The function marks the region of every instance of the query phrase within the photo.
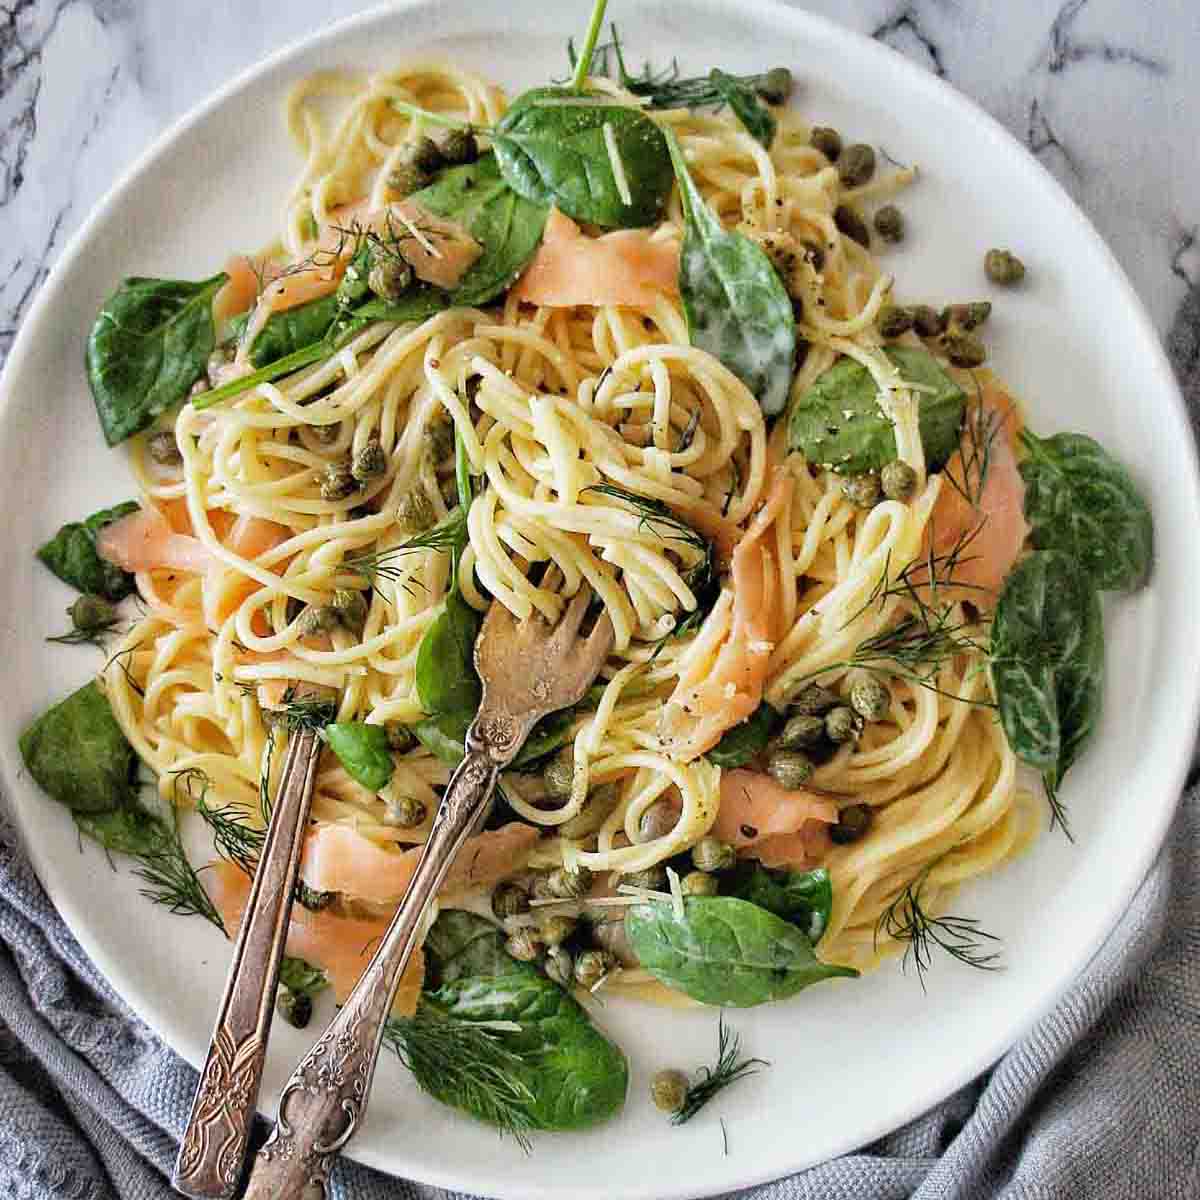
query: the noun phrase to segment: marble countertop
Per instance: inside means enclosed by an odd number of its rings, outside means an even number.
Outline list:
[[[1086,211],[1114,250],[1164,336],[1184,304],[1200,303],[1200,89],[1193,71],[1200,56],[1200,3],[1188,0],[814,0],[806,7],[881,40],[950,82],[989,110],[1032,149]],[[373,0],[11,0],[0,4],[0,315],[0,356],[7,349],[36,292],[66,240],[119,174],[165,127],[224,81],[273,49],[328,22],[372,6]]]

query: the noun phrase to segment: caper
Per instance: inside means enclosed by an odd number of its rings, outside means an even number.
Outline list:
[[[361,631],[366,621],[369,611],[366,599],[360,591],[349,588],[340,588],[335,590],[333,605],[341,624],[347,628],[356,631]]]
[[[593,923],[591,931],[593,941],[617,961],[626,966],[637,966],[638,960],[629,940],[623,917],[598,920]]]
[[[548,946],[557,946],[572,936],[576,929],[578,923],[575,918],[562,915],[552,915],[541,921],[538,927],[540,937]]]
[[[299,626],[299,634],[306,637],[330,632],[340,624],[340,613],[334,606],[330,605],[309,606],[300,617]]]
[[[368,286],[375,295],[384,300],[391,302],[398,301],[409,288],[413,280],[413,273],[410,265],[395,253],[387,253],[374,263],[368,277]]]
[[[918,335],[923,338],[928,338],[936,336],[944,330],[945,326],[940,314],[929,305],[918,305],[913,308],[913,326]]]
[[[311,911],[320,911],[330,906],[336,898],[336,893],[332,891],[319,891],[310,887],[302,880],[298,880],[295,886],[294,893],[295,900],[303,907]]]
[[[696,869],[702,872],[715,873],[727,870],[734,866],[736,859],[734,848],[730,844],[712,836],[706,836],[693,846],[691,852],[692,862]]]
[[[915,471],[908,463],[898,459],[886,464],[882,469],[880,475],[881,490],[886,498],[893,501],[908,502],[916,492],[917,476]]]
[[[638,842],[646,842],[668,835],[675,827],[679,818],[679,809],[668,800],[660,799],[651,804],[641,815],[638,826]]]
[[[331,424],[313,425],[307,427],[311,436],[320,444],[326,445],[331,444],[337,440],[341,431],[341,422]]]
[[[864,247],[870,247],[870,234],[867,225],[855,210],[847,204],[836,207],[834,214],[834,223],[838,230],[847,237]]]
[[[783,104],[791,93],[793,82],[792,72],[787,67],[776,67],[767,71],[756,87],[758,94],[770,104]]]
[[[440,150],[442,157],[448,165],[462,165],[476,161],[479,156],[479,148],[477,139],[473,131],[469,129],[452,129],[443,138],[440,144]]]
[[[880,481],[877,475],[865,473],[845,477],[842,481],[842,491],[847,500],[858,508],[869,509],[878,504],[880,497]]]
[[[838,171],[842,184],[849,188],[857,187],[867,182],[874,174],[876,162],[875,152],[869,144],[852,144],[844,150],[838,161]]]
[[[870,806],[863,804],[855,804],[842,809],[837,823],[830,827],[830,837],[833,842],[840,845],[852,843],[860,839],[869,830],[873,814]]]
[[[574,764],[573,751],[569,748],[552,757],[543,768],[542,777],[547,796],[551,799],[562,801],[567,799],[571,796],[574,773]]]
[[[561,836],[574,840],[583,839],[598,831],[617,804],[619,797],[619,791],[616,783],[605,783],[591,789],[579,812],[558,828]]]
[[[660,891],[665,889],[667,885],[666,868],[660,864],[656,864],[643,870],[621,875],[618,883],[643,889]]]
[[[883,337],[890,339],[899,337],[913,328],[913,314],[911,310],[901,306],[890,305],[882,309],[877,320],[877,327]]]
[[[156,432],[147,439],[147,450],[151,459],[160,466],[179,466],[182,462],[182,456],[173,430]]]
[[[554,945],[549,949],[544,967],[546,976],[563,988],[568,988],[572,985],[574,977],[574,958],[570,951],[560,945]]]
[[[549,890],[553,896],[564,899],[579,899],[588,893],[593,881],[593,873],[586,867],[581,865],[573,868],[562,867],[551,872],[548,881]]]
[[[416,747],[418,740],[411,730],[405,723],[393,720],[386,722],[384,727],[390,750],[399,753],[405,753]]]
[[[905,231],[903,215],[897,206],[889,204],[880,208],[874,215],[873,222],[875,229],[886,242],[897,243],[903,240]]]
[[[533,876],[530,886],[532,897],[539,900],[548,900],[557,899],[552,892],[550,886],[550,872],[539,872]]]
[[[1025,278],[1025,267],[1019,258],[1006,249],[993,248],[987,251],[984,258],[984,268],[988,279],[997,284],[1007,286],[1018,284]]]
[[[891,694],[886,685],[874,675],[863,673],[855,680],[850,689],[849,698],[851,708],[866,721],[881,721],[890,712]]]
[[[443,462],[454,452],[454,427],[452,422],[447,420],[436,420],[429,425],[425,432],[426,444],[430,455],[435,465]]]
[[[977,301],[968,303],[952,305],[945,308],[942,314],[943,323],[949,328],[957,326],[960,330],[971,331],[983,324],[989,317],[992,307],[990,301]]]
[[[802,713],[789,718],[776,740],[782,749],[797,750],[811,748],[818,745],[824,740],[825,734],[824,720],[820,716]]]
[[[773,752],[769,757],[767,765],[767,773],[782,787],[788,790],[796,790],[808,783],[814,773],[814,765],[807,756],[797,751],[782,749]]]
[[[371,438],[354,454],[351,466],[351,472],[355,480],[360,484],[364,484],[385,474],[388,466],[388,457],[377,438]]]
[[[713,896],[717,894],[719,889],[719,884],[714,875],[698,870],[687,873],[681,880],[681,891],[686,896]]]
[[[389,800],[385,806],[384,823],[390,826],[408,829],[414,828],[422,824],[427,815],[427,807],[422,801],[410,796],[398,796]]]
[[[320,485],[321,498],[327,501],[339,501],[345,499],[359,489],[359,483],[353,475],[349,461],[343,460],[327,466]]]
[[[654,1076],[651,1085],[651,1097],[656,1107],[663,1112],[675,1113],[681,1110],[686,1100],[688,1088],[688,1078],[679,1070],[661,1070]]]
[[[279,987],[276,1003],[277,1012],[284,1021],[296,1028],[303,1029],[310,1023],[313,1009],[312,1000],[306,993],[293,991],[285,987]]]
[[[429,182],[429,174],[421,169],[411,162],[401,162],[388,174],[387,183],[389,188],[403,197],[407,196],[426,187]]]
[[[860,720],[856,714],[850,707],[840,705],[827,713],[825,718],[826,734],[829,739],[836,743],[843,743],[855,739],[860,731],[861,725]]]
[[[588,949],[579,954],[575,959],[574,970],[574,978],[576,983],[585,988],[591,989],[615,967],[615,958],[605,950]]]
[[[791,708],[796,712],[807,715],[822,715],[832,708],[841,703],[839,695],[831,690],[814,683],[807,686],[791,703]]]
[[[980,365],[987,359],[987,351],[983,342],[973,334],[951,330],[944,335],[942,344],[948,359],[952,365],[962,368],[972,368]]]
[[[104,597],[90,594],[81,594],[66,610],[75,630],[85,633],[91,633],[111,627],[117,620],[116,608]]]
[[[501,920],[527,912],[530,908],[530,899],[526,890],[515,883],[502,883],[495,888],[491,897],[491,908],[497,919]]]
[[[422,136],[409,146],[404,153],[404,160],[429,175],[445,166],[441,149],[433,139],[427,136]]]
[[[810,134],[810,143],[832,163],[837,161],[842,152],[843,144],[841,136],[835,128],[818,126],[813,128]]]
[[[532,928],[518,928],[505,940],[505,949],[509,956],[521,962],[534,962],[543,954],[544,944]]]
[[[401,531],[408,534],[420,533],[432,527],[436,520],[436,512],[432,502],[425,491],[418,485],[401,499],[397,509],[396,520]]]

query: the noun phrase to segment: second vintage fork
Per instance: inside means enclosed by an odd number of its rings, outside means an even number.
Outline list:
[[[573,598],[555,627],[535,616],[519,624],[500,603],[492,602],[473,653],[483,688],[479,710],[465,737],[465,757],[450,779],[408,889],[380,945],[343,1007],[290,1077],[280,1097],[275,1129],[255,1159],[245,1200],[322,1200],[335,1156],[353,1136],[363,1116],[387,1018],[403,971],[418,941],[425,913],[458,850],[485,817],[499,772],[514,759],[538,719],[578,702],[596,677],[611,648],[614,628],[605,612],[587,637],[579,633],[592,595],[585,585]]]

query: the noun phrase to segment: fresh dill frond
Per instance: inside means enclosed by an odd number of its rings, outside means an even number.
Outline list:
[[[107,671],[109,667],[115,664],[122,670],[130,687],[140,696],[144,697],[144,690],[133,675],[126,659],[141,648],[144,643],[144,639],[120,651],[116,652],[105,662],[103,670]]]
[[[264,710],[264,716],[273,727],[281,727],[290,732],[306,730],[321,730],[334,719],[336,712],[336,703],[326,695],[302,694],[296,685],[291,685],[285,690],[280,706]]]
[[[714,1067],[703,1066],[699,1069],[696,1081],[687,1088],[683,1104],[672,1118],[672,1124],[681,1125],[693,1117],[720,1092],[740,1079],[758,1072],[759,1068],[770,1066],[768,1061],[758,1058],[740,1058],[740,1034],[727,1027],[722,1014],[718,1019],[718,1056]]]
[[[1042,777],[1044,790],[1051,814],[1049,829],[1052,831],[1059,826],[1069,841],[1074,842],[1074,838],[1068,822],[1066,808],[1057,793],[1057,783],[1051,772],[1045,772]]]
[[[914,962],[921,985],[925,991],[924,974],[931,964],[933,950],[938,947],[964,964],[983,970],[1000,970],[1000,950],[988,950],[984,942],[1000,942],[999,937],[982,929],[977,919],[950,915],[931,917],[921,905],[921,891],[932,869],[939,859],[925,868],[891,903],[880,916],[875,928],[875,939],[877,943],[880,932],[906,944],[901,969],[906,972],[910,958]]]
[[[436,1097],[453,1097],[456,1104],[498,1128],[502,1136],[510,1134],[526,1154],[531,1151],[530,1133],[534,1126],[528,1109],[536,1099],[521,1075],[528,1068],[521,1056],[504,1044],[501,1033],[478,1023],[439,1016],[422,1007],[413,1017],[388,1019],[383,1036],[422,1089]]]
[[[467,520],[465,511],[460,505],[429,530],[417,534],[396,546],[377,552],[348,559],[344,564],[347,569],[361,573],[371,585],[379,578],[395,581],[404,580],[405,574],[398,560],[412,553],[427,550],[457,554],[465,544],[467,537]]]
[[[212,832],[214,846],[220,856],[233,863],[249,876],[253,877],[265,843],[266,830],[249,824],[247,811],[237,805],[225,804],[211,808],[207,798],[212,785],[210,777],[200,768],[192,767],[175,773],[172,786],[177,798],[181,787],[198,814]]]
[[[224,921],[201,883],[197,873],[188,860],[177,830],[164,826],[162,834],[132,854],[140,864],[132,873],[148,886],[141,889],[140,894],[155,903],[163,905],[172,913],[182,915],[200,915],[228,936]]]
[[[964,418],[962,444],[960,449],[961,477],[957,479],[949,463],[943,471],[943,478],[974,508],[978,508],[985,488],[991,464],[993,443],[1008,418],[983,405],[981,385],[975,378],[976,402],[970,405]]]
[[[89,644],[102,649],[106,648],[106,638],[121,632],[118,628],[120,621],[119,617],[89,629],[74,629],[64,634],[45,637],[45,642],[63,645]]]

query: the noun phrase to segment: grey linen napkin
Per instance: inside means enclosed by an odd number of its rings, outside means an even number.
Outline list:
[[[987,1073],[912,1123],[861,1151],[743,1195],[758,1200],[939,1200],[998,1197],[1008,1200],[1170,1200],[1200,1196],[1200,813],[1200,770],[1194,769],[1166,845],[1118,927],[1063,1001]],[[130,1012],[83,953],[42,891],[10,825],[0,816],[0,1196],[23,1200],[160,1200],[173,1195],[167,1182],[197,1075]],[[335,1169],[331,1200],[441,1200],[452,1195],[344,1162]],[[1168,338],[1168,347],[1200,432],[1200,289],[1192,288]]]

